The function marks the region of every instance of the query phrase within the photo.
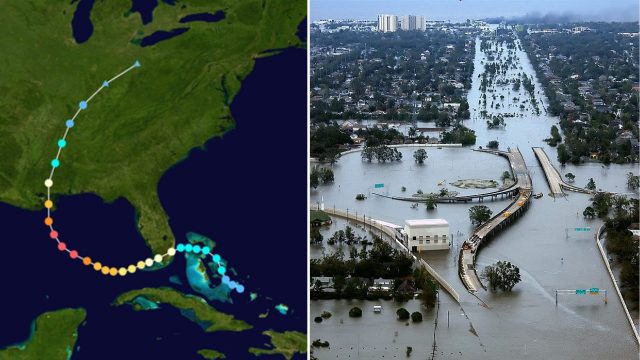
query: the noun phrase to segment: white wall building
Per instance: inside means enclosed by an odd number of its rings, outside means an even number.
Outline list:
[[[445,250],[449,249],[450,241],[449,225],[447,221],[443,219],[419,219],[417,220],[405,220],[404,235],[405,245],[413,252],[418,252],[428,250]]]
[[[406,31],[413,30],[420,30],[425,31],[426,28],[424,16],[406,15],[401,17],[401,29]]]
[[[393,32],[397,31],[397,26],[398,20],[396,15],[391,15],[383,14],[378,16],[378,30],[384,32]]]

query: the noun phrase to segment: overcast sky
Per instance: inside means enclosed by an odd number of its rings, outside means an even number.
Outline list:
[[[423,0],[309,0],[311,4],[311,19],[316,20],[329,18],[338,19],[348,18],[357,19],[376,19],[378,14],[384,13],[400,15],[405,14],[424,15],[427,19],[440,20],[463,21],[467,19],[473,19],[502,16],[507,17],[517,17],[529,14],[545,15],[549,14],[558,15],[570,15],[572,19],[615,21],[638,21],[639,0],[603,0],[599,1],[589,0]]]

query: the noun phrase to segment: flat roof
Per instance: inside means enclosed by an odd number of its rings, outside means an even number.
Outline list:
[[[410,226],[447,226],[449,225],[447,221],[443,219],[417,219],[413,220],[405,220],[405,223]]]

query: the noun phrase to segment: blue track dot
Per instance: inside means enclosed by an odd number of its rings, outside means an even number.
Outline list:
[[[61,138],[58,142],[58,146],[61,148],[64,148],[66,145],[66,140],[62,139]]]
[[[72,128],[74,125],[74,121],[70,119],[66,121],[66,125],[68,128]]]
[[[186,244],[185,247],[185,251],[187,252],[191,252],[193,249],[193,245],[191,244]]]
[[[235,281],[229,281],[227,285],[227,287],[228,285],[230,289],[232,289],[236,288],[237,284]]]
[[[80,101],[79,106],[79,108],[83,110],[87,108],[87,102],[83,100],[84,101]]]
[[[51,162],[52,167],[57,168],[60,164],[59,160],[57,159],[53,159]]]
[[[220,255],[216,254],[214,254],[213,257],[214,262],[220,262],[221,258]]]
[[[201,249],[202,248],[198,245],[194,245],[193,248],[193,252],[196,254],[200,253]]]
[[[210,253],[210,248],[206,246],[205,245],[202,249],[202,254],[206,255]]]
[[[220,275],[224,275],[226,272],[226,268],[222,266],[220,266],[217,270]]]
[[[141,65],[141,64],[137,59],[136,62],[134,64],[135,67],[140,67]]]
[[[105,80],[104,82],[103,80],[102,86],[105,87],[109,87],[109,82]]]
[[[243,285],[239,284],[236,287],[236,291],[239,293],[243,293],[245,289]]]
[[[182,252],[186,249],[185,248],[184,244],[178,244],[176,248],[176,249],[178,252]]]
[[[222,283],[227,284],[230,280],[229,276],[225,275],[221,277],[223,278],[221,279]]]

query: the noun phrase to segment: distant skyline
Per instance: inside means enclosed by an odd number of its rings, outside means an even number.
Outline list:
[[[401,15],[408,14],[423,15],[428,20],[450,20],[456,22],[474,19],[500,17],[510,18],[515,17],[540,17],[551,15],[574,21],[586,20],[603,21],[638,21],[640,10],[638,0],[595,1],[591,0],[309,0],[311,4],[311,20],[317,20],[329,18],[340,19],[376,20],[378,14],[394,14]]]

